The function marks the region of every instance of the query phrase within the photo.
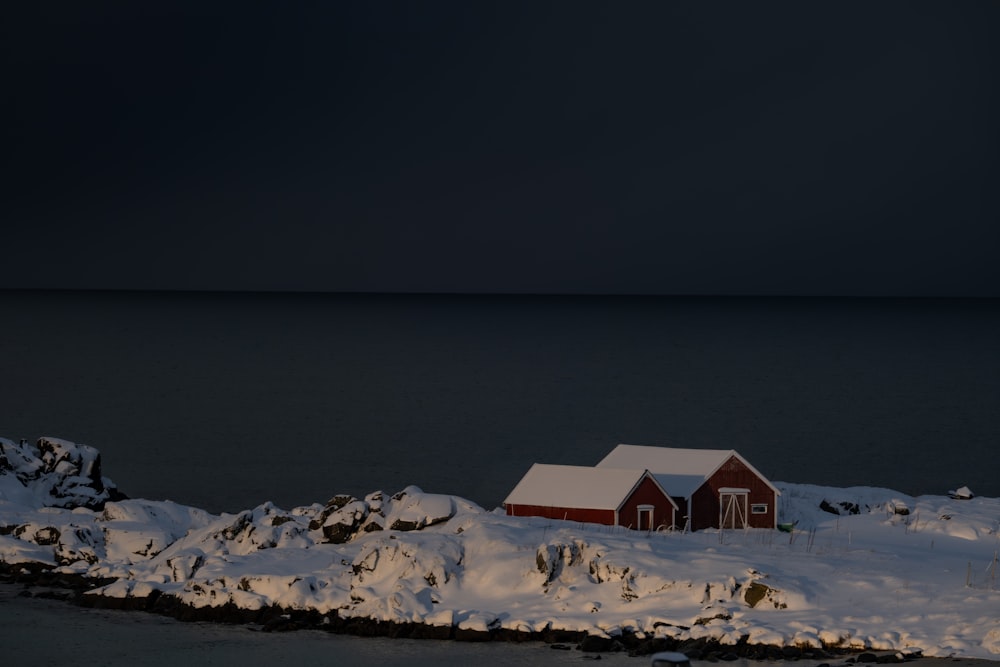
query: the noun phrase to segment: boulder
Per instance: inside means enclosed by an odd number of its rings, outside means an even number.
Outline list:
[[[780,591],[779,591],[757,581],[748,584],[744,591],[744,600],[750,608],[755,608],[763,601],[770,602],[777,609],[785,608],[786,604],[780,600]]]

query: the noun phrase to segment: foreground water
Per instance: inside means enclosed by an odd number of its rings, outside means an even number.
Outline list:
[[[145,665],[150,666],[188,664],[250,667],[300,663],[366,667],[371,665],[417,667],[447,665],[543,665],[580,664],[582,652],[554,650],[545,644],[464,643],[444,641],[350,637],[315,631],[288,633],[261,633],[245,627],[183,622],[138,612],[116,612],[79,608],[57,601],[16,597],[19,587],[0,584],[0,635],[5,657],[20,665]],[[601,665],[644,664],[621,654],[603,654]]]
[[[57,601],[17,597],[18,587],[0,584],[0,637],[6,658],[22,666],[75,664],[102,665],[112,667],[140,664],[152,667],[189,664],[249,667],[299,663],[337,665],[341,667],[425,667],[445,665],[523,665],[527,667],[586,663],[595,656],[575,651],[555,650],[544,644],[467,643],[375,638],[360,638],[309,631],[280,634],[255,632],[245,627],[182,622],[138,612],[117,612],[78,608]],[[1000,667],[1000,662],[963,659],[929,659],[908,663],[912,667]],[[648,665],[647,658],[633,658],[620,654],[600,654],[601,665]],[[816,667],[820,661],[796,661],[797,667]],[[737,667],[750,667],[757,664],[742,660],[727,664]]]

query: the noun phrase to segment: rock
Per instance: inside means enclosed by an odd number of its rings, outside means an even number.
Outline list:
[[[327,517],[322,526],[322,532],[327,543],[340,544],[350,541],[359,531],[369,514],[369,507],[366,502],[358,500],[352,500],[336,508],[325,516]]]
[[[589,635],[580,642],[579,649],[584,652],[599,653],[612,651],[617,642],[613,639],[609,637],[602,637],[593,635]]]
[[[0,475],[12,475],[46,506],[70,509],[80,507],[96,510],[102,510],[106,502],[127,499],[110,480],[102,477],[100,452],[95,448],[56,438],[42,437],[33,445],[24,440],[18,444],[0,437]]]
[[[784,656],[783,652],[781,647],[775,646],[768,646],[766,655],[768,660],[782,660]]]
[[[693,625],[706,625],[715,620],[722,620],[727,621],[732,619],[732,615],[726,611],[723,611],[708,617],[699,617],[694,621]]]
[[[839,515],[840,513],[838,509],[826,500],[824,498],[819,505],[820,509],[830,514]]]
[[[893,654],[886,654],[879,656],[876,662],[880,664],[892,664],[906,662],[902,654],[897,652]]]
[[[875,663],[878,661],[878,657],[875,653],[869,652],[863,652],[857,656],[857,663]]]
[[[838,515],[856,515],[860,513],[860,508],[858,504],[846,501],[841,501],[834,504],[825,499],[819,505],[820,509],[831,514]]]
[[[290,619],[289,615],[283,615],[269,621],[262,627],[262,631],[267,632],[289,632],[301,630],[301,626],[296,622]]]
[[[793,646],[786,646],[782,648],[782,653],[783,657],[787,660],[799,660],[802,656],[802,651],[800,648]]]
[[[778,599],[779,591],[759,582],[752,582],[746,587],[743,598],[749,607],[754,608],[763,601],[771,602],[776,609],[786,608],[786,604]]]
[[[490,632],[481,630],[461,628],[456,628],[454,632],[454,638],[456,641],[473,642],[485,642],[493,640]]]
[[[860,514],[860,508],[858,504],[845,501],[843,501],[837,504],[848,514],[851,515],[856,515]]]
[[[53,527],[44,527],[35,532],[33,541],[40,546],[50,546],[58,543],[61,535],[59,530]]]
[[[456,507],[453,498],[447,495],[425,493],[417,487],[410,486],[392,497],[392,507],[385,513],[387,520],[392,518],[391,529],[403,531],[416,530],[446,522],[455,515]]]

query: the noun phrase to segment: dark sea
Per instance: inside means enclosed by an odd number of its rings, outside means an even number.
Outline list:
[[[129,496],[172,500],[217,512],[247,509],[270,499],[283,508],[324,501],[336,494],[399,490],[408,485],[467,497],[489,509],[497,506],[533,462],[592,465],[617,443],[736,449],[772,480],[840,486],[875,485],[913,494],[942,493],[966,484],[978,495],[1000,496],[1000,300],[954,300],[431,296],[97,292],[0,292],[0,436],[15,439],[51,435],[98,447],[103,454],[104,472]],[[280,638],[239,629],[183,624],[139,614],[85,611],[59,603],[21,598],[4,586],[0,596],[0,639],[27,664],[56,664],[65,657],[92,655],[104,664],[175,664],[196,657],[222,664],[274,664],[275,660],[328,658],[330,664],[552,664],[581,657],[541,647],[480,647],[450,643],[367,640],[310,633]]]
[[[965,484],[979,495],[1000,496],[1000,300],[439,296],[120,292],[0,292],[0,436],[16,439],[51,435],[95,446],[103,453],[104,472],[129,496],[172,500],[218,512],[245,510],[269,499],[284,508],[380,489],[392,493],[412,483],[428,491],[461,495],[489,509],[497,506],[533,462],[592,465],[617,443],[736,449],[772,480],[840,486],[880,485],[911,494],[942,493]]]

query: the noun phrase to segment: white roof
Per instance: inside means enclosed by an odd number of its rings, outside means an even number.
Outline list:
[[[597,468],[617,468],[648,469],[661,486],[672,496],[689,497],[709,477],[725,463],[731,456],[735,456],[777,493],[781,493],[748,462],[734,450],[692,449],[619,444],[597,464]]]
[[[705,477],[700,475],[685,475],[655,474],[654,472],[653,476],[663,489],[671,496],[678,497],[688,498],[705,482]]]
[[[509,504],[572,508],[617,510],[646,473],[646,469],[625,469],[543,464],[535,463],[503,502]]]

